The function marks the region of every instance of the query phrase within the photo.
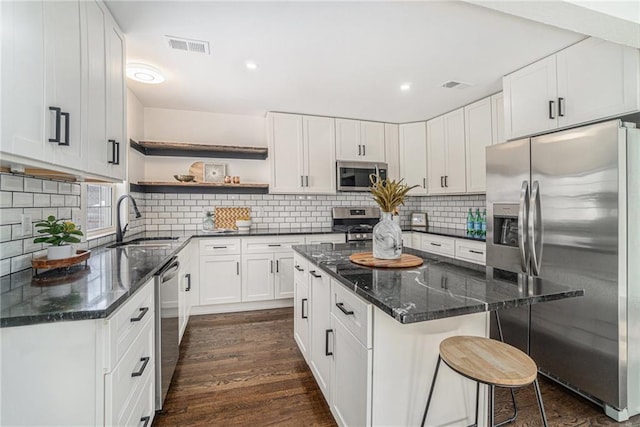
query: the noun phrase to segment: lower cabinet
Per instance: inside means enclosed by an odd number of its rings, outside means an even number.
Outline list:
[[[241,292],[241,277],[240,273],[241,255],[208,255],[206,256],[200,256],[200,282],[199,284],[200,296],[199,300],[201,305],[229,303],[240,302],[242,297]]]
[[[186,247],[182,249],[178,255],[178,258],[180,262],[180,271],[178,309],[179,315],[178,319],[179,323],[179,344],[181,341],[187,326],[192,304],[192,292],[193,274],[192,269],[193,247],[192,248],[193,243],[189,242]]]
[[[139,289],[120,307],[107,318],[99,319],[57,322],[2,328],[2,364],[0,368],[3,389],[12,391],[1,395],[0,425],[131,426],[151,425],[155,412],[154,397],[155,389],[154,280],[151,279]]]
[[[412,240],[414,241],[414,248],[426,252],[457,259],[477,264],[485,265],[486,255],[486,245],[484,241],[477,241],[469,239],[448,237],[417,232],[413,232]]]
[[[285,253],[278,253],[274,255],[275,264],[274,285],[274,299],[278,299],[293,298],[294,294],[294,280],[293,276],[294,256],[293,251]]]
[[[305,360],[309,363],[310,359],[310,344],[309,340],[310,334],[309,307],[310,309],[309,294],[308,271],[308,262],[296,254],[294,257],[294,338]]]
[[[272,254],[247,254],[242,256],[242,296],[241,300],[244,302],[273,299],[274,295],[274,274],[275,270],[274,255]]]
[[[334,331],[331,324],[330,306],[331,300],[331,284],[329,276],[326,273],[315,270],[310,270],[308,276],[309,276],[311,313],[310,325],[311,347],[311,356],[310,367],[320,388],[327,399],[331,392],[331,363],[333,359],[333,353],[331,350],[330,340],[334,337],[330,336]]]

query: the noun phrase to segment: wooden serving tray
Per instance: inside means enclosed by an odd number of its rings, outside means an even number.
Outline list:
[[[91,254],[91,250],[77,250],[76,255],[69,258],[50,260],[45,256],[32,259],[31,261],[33,269],[43,269],[62,268],[69,267],[87,260]]]
[[[407,254],[402,254],[400,258],[392,260],[374,258],[372,252],[363,252],[361,253],[353,253],[349,258],[351,262],[360,265],[377,268],[407,268],[419,266],[423,264],[423,259],[413,255]]]

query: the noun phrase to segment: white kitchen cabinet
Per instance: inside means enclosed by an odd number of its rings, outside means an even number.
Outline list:
[[[331,194],[336,192],[335,171],[335,122],[333,118],[277,113],[268,113],[268,140],[271,163],[270,180],[270,193],[324,193]]]
[[[410,186],[415,185],[419,185],[419,187],[410,190],[408,194],[413,195],[427,195],[427,145],[426,126],[425,122],[412,123],[399,125],[399,148],[400,176],[405,179],[405,183]]]
[[[455,257],[455,242],[454,238],[429,234],[421,234],[421,250],[427,252],[450,257]]]
[[[32,2],[2,2],[3,45],[2,50],[3,123],[1,151],[7,153],[75,169],[84,169],[84,148],[81,136],[81,88],[83,81],[81,37],[81,14],[79,1],[36,1]]]
[[[332,313],[331,318],[331,327],[333,331],[333,357],[331,381],[332,385],[330,408],[339,426],[371,426],[371,382],[372,350],[366,348]]]
[[[638,92],[639,50],[594,38],[589,38],[521,69],[504,77],[503,81],[505,104],[506,139],[510,140],[521,137],[633,112],[640,109],[640,96]]]
[[[331,327],[331,282],[329,276],[324,272],[317,269],[312,269],[309,273],[310,301],[311,306],[310,327],[310,368],[327,402],[331,402],[331,373],[332,355],[330,345],[330,336],[333,331]]]
[[[345,233],[333,233],[331,234],[323,234],[307,235],[305,238],[305,244],[310,245],[314,244],[329,243],[344,244],[346,240]]]
[[[385,132],[383,123],[375,122],[346,119],[335,119],[336,127],[336,156],[337,160],[348,161],[360,161],[383,162],[385,157]]]
[[[486,246],[485,242],[478,241],[474,241],[467,239],[455,239],[455,258],[482,265],[485,265],[486,261]]]
[[[415,249],[413,245],[413,241],[412,232],[402,232],[403,247],[406,248],[413,248]]]
[[[187,326],[192,305],[193,279],[192,263],[193,251],[192,247],[193,243],[188,243],[180,252],[178,255],[178,259],[180,263],[180,272],[179,291],[178,310],[179,314],[178,318],[179,326],[179,343],[181,341]]]
[[[199,284],[200,298],[199,300],[201,305],[212,304],[219,304],[240,302],[242,298],[241,275],[241,259],[240,255],[200,255],[200,280]]]
[[[504,96],[503,91],[499,93],[491,96],[492,110],[492,144],[497,144],[502,143],[506,141],[505,134],[504,102]]]
[[[306,362],[310,363],[310,333],[309,312],[310,312],[308,272],[309,263],[304,258],[296,254],[294,256],[294,338]]]
[[[400,171],[400,163],[399,132],[399,126],[395,124],[384,123],[384,128],[385,158],[387,165],[387,178],[395,180],[401,180]]]
[[[126,130],[125,103],[126,97],[125,74],[125,45],[124,36],[111,16],[107,14],[106,18],[107,68],[107,108],[106,112],[107,128],[106,140],[108,145],[113,151],[108,161],[109,167],[108,177],[123,181],[126,177],[126,168],[128,148],[128,142],[126,138]]]
[[[459,109],[431,120],[427,121],[427,150],[428,190],[429,194],[443,194],[464,193],[466,189],[465,137],[463,109]]]
[[[293,274],[294,268],[294,256],[292,251],[285,253],[278,253],[274,254],[275,267],[274,280],[274,299],[294,298],[294,279]]]
[[[467,185],[466,189],[468,193],[481,193],[486,191],[486,168],[485,151],[486,147],[491,145],[494,137],[492,118],[492,98],[488,97],[464,107],[465,121],[466,170],[466,175]]]
[[[273,253],[265,254],[246,254],[242,256],[242,302],[267,300],[274,298],[274,281],[275,265]]]

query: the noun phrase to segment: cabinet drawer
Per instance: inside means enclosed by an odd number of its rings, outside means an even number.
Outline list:
[[[337,319],[339,319],[343,324],[366,348],[372,348],[372,343],[371,325],[372,309],[371,304],[367,303],[340,284],[334,280],[331,280],[331,311]]]
[[[200,240],[199,245],[200,255],[211,255],[234,254],[240,254],[241,250],[241,239],[237,238],[214,238],[212,239],[204,239]]]
[[[106,357],[105,368],[106,372],[110,372],[120,360],[144,327],[149,323],[153,323],[154,315],[155,311],[154,306],[154,279],[151,279],[144,285],[121,307],[107,320],[106,335]]]
[[[433,235],[422,235],[421,238],[421,248],[423,251],[451,257],[455,257],[455,246],[453,238],[442,237]]]
[[[140,391],[133,396],[134,399],[123,414],[123,416],[116,425],[119,427],[151,427],[155,413],[155,390],[153,380],[154,376],[150,374],[142,386]]]
[[[155,368],[153,323],[149,321],[112,372],[105,376],[105,417],[107,425],[120,425],[119,421],[128,418],[133,402],[139,395],[148,379],[155,376]]]
[[[473,262],[479,264],[485,265],[486,255],[486,247],[485,243],[481,242],[477,242],[461,239],[456,239],[455,257],[462,260]]]
[[[242,254],[253,253],[265,253],[286,252],[290,252],[293,245],[304,245],[304,236],[273,236],[275,237],[263,238],[242,238]]]
[[[305,238],[305,243],[309,245],[311,244],[332,243],[340,243],[345,244],[345,233],[340,233],[338,234],[329,234],[307,235]]]
[[[308,274],[309,267],[309,263],[305,258],[298,254],[294,252],[294,280],[306,278]]]

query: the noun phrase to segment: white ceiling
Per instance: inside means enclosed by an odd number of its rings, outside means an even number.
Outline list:
[[[286,2],[114,1],[106,2],[127,37],[127,62],[143,62],[161,69],[168,80],[157,86],[129,81],[129,85],[145,107],[154,107],[262,116],[266,111],[281,111],[402,123],[428,119],[501,90],[501,76],[580,40],[585,36],[473,5],[455,1],[404,2]],[[169,49],[165,35],[210,41],[212,55],[208,56]],[[445,89],[440,87],[447,79],[473,83],[467,89]],[[245,66],[247,59],[259,63],[259,71],[248,71]],[[402,93],[398,88],[402,82],[412,82],[412,90]]]

